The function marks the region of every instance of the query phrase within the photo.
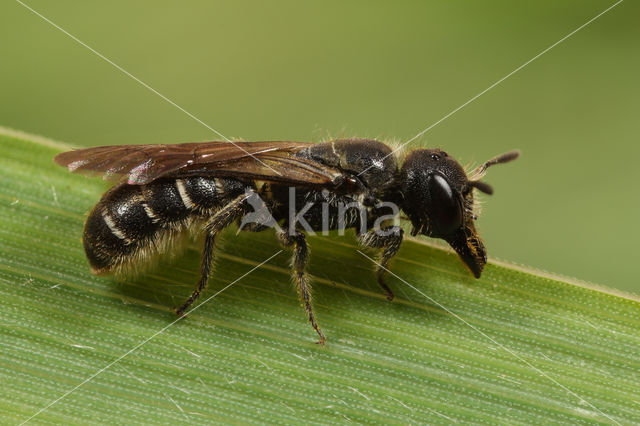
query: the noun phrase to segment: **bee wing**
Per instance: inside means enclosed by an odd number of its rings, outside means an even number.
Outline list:
[[[328,167],[314,161],[292,156],[292,154],[313,144],[302,142],[277,142],[215,142],[151,145],[122,145],[87,148],[61,153],[54,158],[55,162],[73,172],[101,176],[106,180],[117,180],[126,175],[129,184],[143,185],[163,176],[174,175],[194,175],[199,174],[234,177],[240,177],[296,184],[324,184],[333,183],[343,174],[340,170]]]

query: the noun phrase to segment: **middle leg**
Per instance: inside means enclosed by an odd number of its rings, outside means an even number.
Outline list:
[[[312,306],[311,297],[311,290],[309,280],[305,270],[308,259],[308,249],[305,237],[302,232],[296,231],[292,236],[286,229],[278,233],[278,238],[282,245],[286,247],[295,245],[292,262],[294,281],[297,287],[300,299],[304,304],[308,318],[312,326],[321,339],[317,343],[323,345],[325,344],[326,338],[316,322]]]

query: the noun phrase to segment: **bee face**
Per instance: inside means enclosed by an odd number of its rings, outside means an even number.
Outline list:
[[[466,173],[460,164],[445,152],[438,149],[418,149],[409,153],[402,167],[401,176],[403,199],[403,209],[413,224],[412,235],[422,234],[431,237],[443,239],[449,243],[475,275],[479,276],[486,262],[486,252],[482,243],[475,230],[472,210],[473,196]]]
[[[413,234],[421,234],[432,237],[443,238],[453,233],[461,227],[465,221],[465,201],[463,195],[467,180],[466,174],[460,164],[445,152],[438,149],[419,149],[411,152],[406,158],[401,171],[402,192],[404,196],[404,204],[403,209],[409,217],[414,227]]]

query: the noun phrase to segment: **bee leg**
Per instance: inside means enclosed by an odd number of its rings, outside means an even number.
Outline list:
[[[388,300],[391,301],[394,299],[394,294],[385,282],[384,277],[389,265],[390,260],[396,255],[401,245],[403,238],[403,229],[398,226],[392,226],[382,229],[375,229],[370,230],[365,233],[358,234],[358,240],[363,246],[383,249],[379,259],[379,265],[377,269],[377,274],[378,282],[385,293]]]
[[[250,191],[239,196],[214,214],[207,222],[205,228],[206,234],[200,271],[200,278],[195,289],[191,295],[181,307],[175,311],[180,317],[194,303],[206,286],[210,275],[211,269],[214,245],[216,235],[223,229],[227,227],[246,212],[246,200],[253,194]]]
[[[294,280],[298,290],[299,296],[304,305],[309,320],[312,326],[321,339],[317,343],[324,346],[326,338],[316,322],[312,307],[311,296],[311,290],[309,280],[305,270],[308,259],[308,250],[305,237],[302,232],[296,231],[294,235],[290,235],[285,229],[277,234],[279,240],[283,246],[287,247],[295,245],[292,263]]]

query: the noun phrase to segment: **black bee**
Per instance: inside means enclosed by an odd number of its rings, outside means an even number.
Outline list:
[[[54,161],[74,172],[102,175],[106,179],[121,179],[119,183],[106,192],[88,216],[83,235],[84,248],[93,274],[117,273],[136,268],[156,254],[168,251],[189,231],[204,234],[205,238],[199,282],[190,297],[176,312],[182,315],[202,292],[209,278],[216,235],[231,223],[243,221],[242,230],[258,231],[275,226],[281,244],[286,247],[293,246],[293,277],[310,322],[324,344],[325,338],[315,319],[311,302],[309,281],[304,269],[309,257],[304,231],[355,228],[361,245],[381,249],[377,280],[390,301],[395,297],[383,279],[385,270],[402,243],[403,230],[389,220],[398,214],[392,207],[402,210],[413,226],[411,234],[440,238],[448,242],[475,276],[479,278],[486,261],[486,251],[474,227],[475,218],[473,188],[491,195],[493,188],[479,180],[490,166],[518,158],[518,151],[506,153],[484,163],[468,176],[460,164],[441,149],[416,149],[409,152],[401,164],[390,147],[378,141],[362,139],[340,139],[322,143],[288,142],[214,142],[161,145],[108,146],[75,150],[57,155]],[[243,219],[257,214],[254,201],[257,195],[272,220],[246,224]]]

